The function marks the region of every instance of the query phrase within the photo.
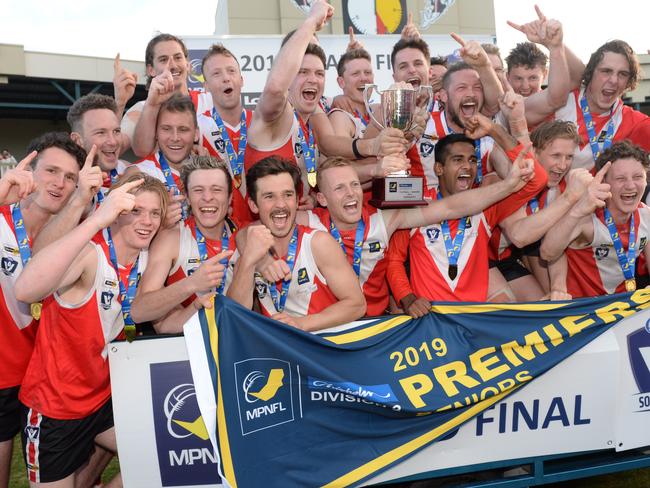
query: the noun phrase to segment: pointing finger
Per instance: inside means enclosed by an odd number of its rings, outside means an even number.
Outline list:
[[[120,71],[121,70],[121,66],[120,53],[118,52],[114,60],[114,72],[116,73]]]
[[[409,11],[408,16],[407,24],[412,24],[413,22],[413,15],[411,11],[410,13]]]
[[[534,7],[539,19],[542,20],[546,20],[546,18],[544,14],[542,12],[540,8],[536,3],[534,6]]]
[[[608,161],[596,174],[594,178],[594,179],[597,183],[601,183],[602,182],[604,177],[611,166],[611,161]]]
[[[457,41],[460,45],[464,47],[466,43],[462,37],[457,34],[453,32],[450,34],[453,39]]]
[[[123,184],[120,188],[122,191],[127,193],[131,190],[136,188],[144,183],[144,179],[140,179],[133,181]]]
[[[349,42],[352,43],[353,43],[355,39],[354,32],[354,28],[351,26],[350,25],[348,30],[349,36]]]
[[[96,154],[97,150],[97,146],[93,144],[92,148],[91,149],[88,153],[82,169],[85,170],[91,167],[95,159]]]
[[[524,27],[521,25],[508,20],[507,23],[508,25],[521,32],[524,32]]]
[[[22,160],[19,163],[16,167],[16,169],[22,170],[26,170],[31,163],[36,157],[38,153],[36,152],[38,151],[33,151],[29,154]]]

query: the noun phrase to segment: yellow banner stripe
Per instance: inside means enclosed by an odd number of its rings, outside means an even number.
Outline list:
[[[507,395],[518,389],[521,385],[512,389],[505,391],[493,397],[488,398],[481,402],[476,404],[454,418],[439,426],[431,431],[420,436],[399,447],[392,450],[365,464],[327,484],[322,488],[336,488],[348,486],[361,480],[396,461],[401,459],[418,449],[425,446],[440,436],[442,436],[461,424],[502,399]]]
[[[383,321],[374,325],[363,329],[350,332],[344,332],[338,335],[329,336],[324,338],[336,344],[346,344],[356,342],[376,335],[401,325],[412,319],[410,316],[405,315],[401,315]]]
[[[214,306],[214,298],[212,298],[212,309],[206,309],[205,316],[207,320],[210,339],[210,346],[217,369],[217,387],[218,391],[217,418],[218,427],[217,432],[219,439],[221,458],[221,464],[225,476],[231,487],[236,488],[237,486],[232,458],[227,431],[227,427],[222,398],[223,398],[222,391],[218,352],[218,331],[215,320]]]
[[[433,312],[445,314],[474,314],[506,310],[519,311],[546,311],[559,309],[568,306],[571,302],[562,303],[560,302],[550,302],[546,303],[540,303],[518,304],[514,303],[494,304],[489,303],[473,305],[434,305],[431,309]]]

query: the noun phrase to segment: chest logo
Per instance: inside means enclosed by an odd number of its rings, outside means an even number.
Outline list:
[[[219,139],[215,139],[214,144],[218,152],[224,152],[225,148],[225,143],[223,139],[221,138],[217,138]]]
[[[303,153],[302,149],[302,145],[298,142],[297,141],[294,145],[294,153],[296,157],[302,157]]]
[[[111,307],[114,296],[115,296],[113,292],[109,291],[105,291],[101,293],[100,299],[101,305],[104,310],[109,310]]]
[[[595,256],[597,260],[602,260],[606,258],[608,256],[609,252],[609,248],[610,247],[602,245],[604,246],[600,246],[595,249]]]
[[[372,253],[378,252],[381,250],[381,246],[380,242],[376,241],[374,242],[370,242],[369,245],[369,251]]]
[[[18,261],[12,258],[8,257],[2,257],[0,264],[3,272],[6,276],[11,276],[16,270],[18,265]]]
[[[300,268],[298,271],[297,278],[298,284],[301,285],[309,282],[310,281],[308,273],[306,268]]]
[[[429,143],[429,142],[424,141],[420,143],[420,153],[423,158],[427,158],[427,157],[431,156],[434,150],[434,144]]]
[[[439,237],[440,233],[440,229],[436,227],[431,227],[426,229],[426,236],[429,242],[435,242]]]

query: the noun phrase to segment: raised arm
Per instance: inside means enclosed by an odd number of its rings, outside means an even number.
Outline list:
[[[8,205],[17,202],[26,197],[36,189],[32,173],[29,169],[30,164],[37,155],[37,151],[33,151],[23,159],[16,167],[9,170],[0,178],[0,205]]]

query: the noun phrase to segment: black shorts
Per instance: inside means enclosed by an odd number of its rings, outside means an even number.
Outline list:
[[[496,266],[502,274],[506,281],[510,282],[514,280],[531,274],[529,270],[525,266],[518,256],[513,255],[503,260],[496,262]]]
[[[18,400],[18,392],[21,386],[15,386],[0,390],[0,442],[8,441],[14,438],[21,429],[20,414],[20,403]]]
[[[110,398],[100,409],[88,416],[80,419],[68,420],[53,419],[42,415],[21,404],[22,439],[26,462],[28,479],[33,482],[54,482],[65,478],[72,474],[87,462],[94,450],[95,446],[94,440],[97,435],[109,429],[114,426],[112,404]]]

